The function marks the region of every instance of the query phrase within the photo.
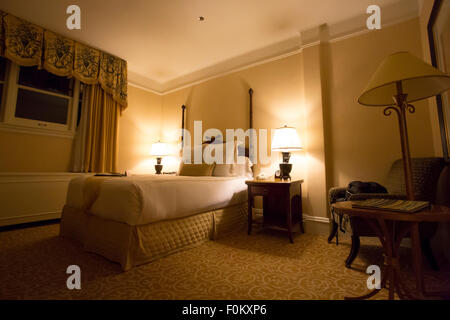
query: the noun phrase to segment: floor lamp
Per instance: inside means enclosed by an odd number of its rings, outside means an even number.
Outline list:
[[[394,112],[398,117],[405,181],[407,200],[414,200],[414,185],[412,175],[412,169],[407,129],[406,116],[406,112],[415,113],[415,107],[410,103],[437,95],[449,89],[450,87],[450,76],[443,73],[437,69],[418,58],[407,52],[397,52],[385,58],[376,71],[358,100],[360,104],[368,106],[385,106],[384,115],[389,116]]]

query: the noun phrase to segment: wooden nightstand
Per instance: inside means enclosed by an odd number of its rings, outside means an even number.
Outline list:
[[[293,180],[289,181],[275,180],[250,180],[245,182],[248,186],[248,234],[251,234],[253,220],[252,211],[254,200],[254,196],[263,196],[263,226],[267,226],[271,225],[287,229],[289,237],[291,243],[293,243],[292,232],[292,227],[299,223],[300,231],[303,234],[302,209],[301,186],[304,180]]]

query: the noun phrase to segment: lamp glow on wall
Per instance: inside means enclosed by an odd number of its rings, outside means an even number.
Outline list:
[[[280,165],[280,173],[281,179],[286,180],[290,179],[290,173],[292,169],[292,164],[289,163],[290,155],[291,152],[301,150],[302,148],[299,137],[297,133],[296,128],[292,127],[284,126],[275,130],[274,135],[272,141],[272,150],[282,152],[283,161]]]
[[[406,112],[415,113],[415,107],[409,103],[432,97],[450,89],[450,76],[443,73],[437,69],[418,58],[407,52],[397,52],[385,58],[376,71],[358,100],[360,104],[368,106],[385,106],[384,115],[389,116],[394,112],[398,117],[406,190],[408,200],[414,200],[414,187],[412,177],[412,169],[406,121]]]
[[[164,156],[170,155],[169,154],[169,152],[167,144],[159,141],[157,142],[152,144],[150,153],[152,156],[156,156],[157,162],[155,166],[156,175],[157,174],[161,174],[161,173],[163,166],[161,163],[163,155]]]

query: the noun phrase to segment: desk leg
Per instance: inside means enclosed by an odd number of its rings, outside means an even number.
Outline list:
[[[303,211],[302,194],[302,190],[301,185],[300,183],[299,190],[299,199],[298,208],[295,209],[298,210],[299,214],[300,214],[299,218],[300,226],[300,232],[303,233],[304,233],[303,216]]]
[[[292,208],[291,199],[291,195],[289,194],[287,198],[287,222],[288,232],[290,243],[294,243],[292,233]]]
[[[253,197],[249,189],[248,196],[248,235],[250,235],[252,230],[253,218],[252,214],[253,202]]]
[[[422,261],[422,254],[420,238],[419,229],[419,223],[415,222],[411,224],[411,235],[413,251],[413,257],[414,269],[416,281],[416,289],[420,296],[423,296],[424,292],[423,266]]]

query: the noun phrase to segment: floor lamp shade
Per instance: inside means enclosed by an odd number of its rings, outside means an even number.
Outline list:
[[[388,116],[395,112],[398,118],[399,129],[405,180],[406,193],[409,200],[414,200],[414,186],[412,176],[412,167],[410,154],[406,120],[406,112],[415,113],[415,107],[409,103],[437,95],[449,89],[450,87],[450,77],[427,63],[407,52],[398,52],[385,58],[376,71],[358,100],[359,104],[370,106],[385,106],[384,115]]]
[[[370,106],[386,106],[395,104],[393,97],[398,94],[397,87],[397,83],[401,81],[403,93],[407,94],[405,102],[413,102],[437,95],[449,89],[450,87],[450,76],[443,73],[437,69],[411,54],[407,52],[398,52],[385,58],[374,74],[358,100],[359,104]]]

